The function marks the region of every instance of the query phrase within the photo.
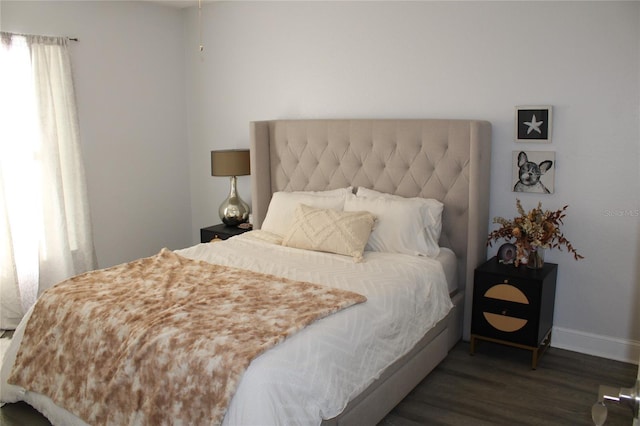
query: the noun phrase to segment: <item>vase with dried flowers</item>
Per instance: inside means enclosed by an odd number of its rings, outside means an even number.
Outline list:
[[[560,230],[568,204],[556,211],[543,210],[540,201],[537,207],[527,212],[523,209],[519,198],[516,203],[517,209],[520,216],[510,220],[500,217],[494,217],[493,222],[501,225],[499,229],[493,231],[488,235],[487,245],[491,246],[493,242],[503,239],[515,244],[517,252],[514,262],[515,267],[525,262],[529,268],[542,268],[544,261],[544,249],[556,248],[562,251],[562,245],[573,255],[575,260],[583,259],[584,257],[578,253]]]

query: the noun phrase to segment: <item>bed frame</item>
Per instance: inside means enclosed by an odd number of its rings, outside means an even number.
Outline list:
[[[474,268],[486,259],[486,237],[488,233],[491,143],[491,126],[489,122],[469,120],[395,119],[352,120],[283,120],[251,122],[251,169],[253,224],[258,229],[266,214],[272,194],[277,191],[320,190],[362,186],[384,192],[409,197],[435,198],[444,203],[442,236],[439,244],[456,252],[458,290],[451,294],[455,306],[448,316],[427,332],[419,344],[401,359],[388,367],[380,377],[359,395],[353,399],[339,416],[324,421],[322,425],[349,425],[376,424],[394,407],[442,360],[461,337],[468,341],[470,330],[471,303]]]

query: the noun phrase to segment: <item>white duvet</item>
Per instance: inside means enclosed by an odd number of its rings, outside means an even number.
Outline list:
[[[387,366],[407,352],[430,328],[447,314],[452,307],[442,266],[438,261],[429,258],[397,254],[366,252],[362,263],[356,263],[349,257],[289,248],[264,242],[255,238],[258,233],[247,233],[222,242],[197,245],[177,252],[183,256],[285,277],[295,280],[314,282],[359,293],[367,296],[367,302],[347,309],[316,322],[255,359],[244,374],[224,420],[224,425],[316,425],[339,414],[350,400],[376,379]],[[82,425],[86,424],[45,397],[5,383],[14,360],[29,312],[15,333],[0,371],[0,399],[4,402],[26,401],[47,416],[54,425]]]

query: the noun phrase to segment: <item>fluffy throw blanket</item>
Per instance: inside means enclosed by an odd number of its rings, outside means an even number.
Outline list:
[[[188,259],[164,249],[158,255],[103,270],[86,273],[63,282],[46,291],[36,304],[8,382],[45,395],[91,425],[208,425],[221,423],[242,374],[254,357],[316,320],[339,310],[366,300],[364,296],[336,289]]]

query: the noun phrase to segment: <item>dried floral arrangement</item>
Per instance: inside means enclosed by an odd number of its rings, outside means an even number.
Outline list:
[[[515,266],[519,265],[521,259],[526,258],[530,252],[542,248],[557,248],[562,251],[562,245],[573,255],[575,260],[583,259],[584,257],[578,253],[560,230],[568,204],[556,211],[543,210],[541,201],[537,207],[526,213],[519,199],[517,199],[516,206],[520,216],[510,220],[500,217],[495,217],[492,222],[502,225],[499,229],[493,231],[488,235],[487,245],[491,246],[492,242],[504,239],[508,241],[513,241],[517,249],[517,254],[514,262]]]

